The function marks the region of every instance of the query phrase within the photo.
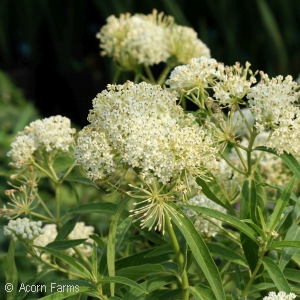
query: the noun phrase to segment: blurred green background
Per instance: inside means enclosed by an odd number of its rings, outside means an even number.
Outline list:
[[[121,1],[87,0],[66,1],[56,0],[1,0],[0,17],[0,68],[10,74],[17,85],[24,89],[26,97],[34,100],[41,113],[45,116],[60,114],[67,116],[82,126],[87,124],[86,117],[91,105],[91,101],[97,93],[103,90],[112,77],[113,68],[111,60],[99,56],[99,42],[94,36],[105,23],[108,16],[127,12],[148,14],[155,8],[175,17],[178,24],[192,26],[211,50],[212,57],[227,64],[250,61],[254,70],[261,69],[271,76],[291,74],[296,79],[300,71],[300,0],[203,0],[199,1],[183,0],[154,0],[150,1],[132,0]]]

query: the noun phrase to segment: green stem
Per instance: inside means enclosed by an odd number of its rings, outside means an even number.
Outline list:
[[[49,218],[40,214],[36,213],[31,211],[30,214],[33,216],[37,217],[41,219],[43,219],[49,222],[54,223],[55,223],[55,219]]]
[[[62,183],[64,180],[70,173],[76,164],[76,162],[74,162],[69,168],[63,176],[59,181]]]
[[[55,184],[55,193],[56,205],[55,209],[56,213],[56,221],[57,219],[56,223],[59,224],[60,222],[60,184]]]
[[[253,283],[256,278],[257,273],[259,270],[262,263],[260,259],[259,262],[257,264],[255,269],[251,275],[248,283],[244,291],[241,296],[242,298],[246,298],[251,287]]]
[[[241,170],[236,167],[229,161],[225,155],[221,153],[222,158],[226,161],[228,165],[229,165],[235,170],[240,173],[244,175],[247,175],[247,173]]]
[[[34,162],[33,165],[38,169],[48,176],[50,179],[56,183],[57,183],[57,182],[56,178],[51,175],[53,174],[51,174],[39,165]]]
[[[174,66],[174,64],[170,63],[168,63],[165,68],[162,72],[157,81],[158,86],[159,85],[163,85],[165,82],[166,78],[171,70]]]
[[[252,174],[252,161],[251,154],[254,142],[255,142],[255,139],[257,135],[256,129],[254,128],[252,133],[250,137],[247,153],[248,167],[248,176],[249,178]]]
[[[121,72],[120,68],[116,68],[116,71],[114,75],[112,83],[115,84],[116,84],[120,76]]]
[[[237,153],[240,159],[240,160],[242,163],[246,171],[247,169],[247,164],[240,150],[235,143],[234,145],[233,143],[233,146]],[[249,160],[248,163],[249,165]]]
[[[92,274],[93,271],[93,268],[90,262],[87,258],[77,247],[73,247],[73,248],[76,253],[84,262],[89,269],[89,270]]]
[[[168,233],[174,250],[178,265],[180,271],[182,275],[181,277],[182,293],[182,300],[188,300],[189,298],[189,291],[186,289],[189,287],[188,276],[187,278],[187,273],[184,267],[184,257],[180,250],[180,247],[178,243],[177,238],[175,234],[170,221],[169,217],[165,212],[165,226],[166,230]]]
[[[43,207],[50,217],[54,220],[55,218],[46,205],[39,195],[37,193],[39,201],[39,202]]]
[[[239,106],[238,104],[237,107],[237,108],[240,114],[245,122],[246,126],[249,131],[250,135],[252,134],[252,129],[250,125],[244,115],[242,111]]]
[[[146,64],[143,65],[148,77],[152,84],[155,84],[156,82],[156,81],[151,70],[148,65],[144,65]]]
[[[138,83],[140,78],[141,78],[142,71],[141,68],[142,70],[142,65],[139,65],[136,72],[134,80],[135,85],[136,84]]]

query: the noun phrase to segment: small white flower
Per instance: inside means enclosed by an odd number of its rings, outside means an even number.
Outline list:
[[[192,58],[187,65],[179,66],[174,69],[171,73],[169,78],[165,83],[170,86],[171,89],[179,90],[179,91],[183,90],[189,94],[193,91],[198,94],[205,89],[210,87],[215,84],[216,79],[220,76],[224,68],[224,66],[213,59],[202,56],[203,57],[197,58]]]
[[[168,48],[169,54],[177,59],[178,63],[184,64],[188,63],[190,59],[199,57],[203,56],[209,58],[210,58],[210,50],[202,41],[198,39],[197,34],[192,28],[187,27],[174,24],[173,26],[166,28],[166,38],[165,38]]]
[[[29,242],[33,240],[43,233],[44,231],[41,227],[41,222],[31,221],[27,218],[19,218],[15,220],[10,220],[7,226],[4,227],[4,235],[9,237],[13,239],[14,241],[21,240]]]
[[[264,297],[263,300],[291,300],[296,298],[297,296],[293,293],[287,294],[284,292],[279,292],[277,295],[276,292],[269,292],[268,296]]]
[[[35,161],[35,154],[44,150],[48,152],[59,151],[68,152],[70,147],[74,142],[73,134],[75,130],[70,127],[70,121],[68,118],[59,116],[54,116],[42,120],[38,120],[30,123],[30,125],[25,127],[23,131],[18,133],[11,145],[12,149],[6,154],[13,159],[13,164],[17,169],[31,164]]]

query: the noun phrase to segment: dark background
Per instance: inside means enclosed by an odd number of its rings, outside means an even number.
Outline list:
[[[108,16],[128,12],[150,14],[153,8],[174,16],[177,23],[193,27],[211,50],[212,57],[227,64],[232,64],[238,61],[242,63],[251,62],[253,70],[262,69],[271,76],[291,74],[296,79],[300,71],[300,0],[204,0],[200,1],[184,0],[153,0],[149,1],[137,0],[120,1],[116,0],[107,1],[99,0],[0,0],[0,69],[6,71],[23,90],[27,98],[33,100],[44,117],[59,114],[69,117],[80,126],[86,125],[88,111],[92,106],[91,102],[97,93],[102,91],[112,79],[113,65],[109,58],[100,57],[99,42],[94,36],[105,23]],[[129,73],[121,78],[120,83],[130,77]]]

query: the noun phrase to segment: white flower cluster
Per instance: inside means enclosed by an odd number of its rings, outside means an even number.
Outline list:
[[[194,225],[197,231],[202,235],[206,237],[213,237],[219,232],[219,228],[216,226],[222,226],[222,222],[221,221],[214,218],[207,217],[207,219],[205,219],[202,215],[198,215],[195,211],[191,209],[187,209],[186,212],[187,216],[191,218],[194,218]],[[188,204],[213,209],[217,211],[224,212],[225,214],[226,210],[225,209],[208,198],[204,195],[203,194],[201,195],[197,195],[192,198],[188,201]],[[216,225],[212,224],[213,221]]]
[[[214,96],[219,102],[221,105],[230,107],[234,106],[238,103],[239,99],[241,99],[251,91],[251,85],[256,82],[256,78],[253,76],[251,71],[249,70],[250,64],[249,62],[246,63],[246,67],[244,68],[239,65],[241,64],[237,62],[233,67],[226,66],[223,71],[218,78],[218,80],[214,86],[213,85]],[[251,75],[249,79],[246,78],[249,72]]]
[[[4,229],[4,235],[9,237],[16,241],[19,239],[25,241],[32,241],[40,235],[45,231],[41,229],[42,223],[41,221],[35,222],[37,221],[31,221],[27,218],[19,218],[15,220],[10,220],[8,224]]]
[[[86,257],[90,257],[92,254],[92,247],[89,245],[85,244],[86,242],[92,244],[93,244],[93,240],[90,238],[88,238],[89,236],[94,234],[94,227],[92,226],[85,226],[85,222],[78,222],[71,233],[69,234],[68,238],[72,240],[75,239],[87,239],[86,241],[78,246],[77,247]],[[75,253],[74,249],[70,248],[66,252],[72,257]]]
[[[54,241],[57,235],[57,231],[56,226],[55,224],[47,224],[44,228],[44,233],[34,240],[35,245],[44,247],[48,244]],[[85,226],[85,222],[78,222],[71,233],[69,234],[68,239],[83,239],[87,238],[94,233],[94,227],[92,226]],[[88,245],[84,244],[79,244],[81,245],[77,246],[80,251],[87,257],[91,256],[92,252],[92,248]],[[66,250],[67,254],[71,256],[75,255],[75,251],[71,248]],[[42,259],[48,261],[50,261],[50,257],[48,254],[44,253],[43,255],[42,253]],[[93,243],[92,239],[89,238],[86,242]]]
[[[220,76],[224,69],[223,64],[218,63],[215,59],[211,59],[203,56],[199,58],[192,58],[187,65],[179,66],[174,69],[171,73],[169,78],[165,83],[170,86],[171,89],[182,90],[189,93],[193,91],[198,93],[203,90],[210,87],[215,84],[216,79]]]
[[[278,154],[282,154],[285,151],[293,153],[297,153],[299,149],[296,141],[298,141],[300,136],[300,109],[295,104],[298,100],[300,92],[296,91],[298,87],[297,83],[293,81],[291,76],[287,76],[284,80],[282,76],[278,76],[275,78],[269,79],[267,75],[261,72],[262,79],[259,84],[253,87],[247,96],[250,108],[256,122],[255,126],[258,132],[267,131],[272,129],[273,133],[271,138],[266,146],[277,150]]]
[[[202,41],[197,38],[197,34],[192,28],[184,26],[173,24],[173,26],[166,28],[166,36],[165,40],[167,44],[170,55],[177,59],[178,63],[187,64],[191,58],[201,57],[202,56],[210,58],[210,51],[208,47]]]
[[[111,15],[107,20],[107,24],[103,26],[97,36],[100,40],[100,46],[103,50],[101,54],[113,57],[120,65],[126,69],[135,69],[137,64],[153,65],[162,62],[166,62],[170,56],[174,56],[178,61],[183,63],[187,62],[190,58],[198,56],[205,56],[210,57],[210,51],[197,37],[196,33],[193,29],[176,25],[172,17],[163,15],[163,13],[158,14],[155,10],[149,15],[136,14],[132,16],[129,14],[121,14],[119,19]]]
[[[176,104],[176,94],[164,90],[159,86],[153,86],[144,82],[139,84],[128,82],[123,85],[108,85],[108,89],[97,95],[93,102],[94,109],[89,114],[90,125],[84,128],[82,136],[78,140],[78,144],[75,150],[75,156],[78,164],[83,166],[91,180],[101,179],[107,175],[111,174],[116,170],[117,166],[122,164],[125,169],[132,168],[145,180],[150,182],[155,178],[164,184],[170,181],[173,177],[178,178],[182,175],[187,173],[193,176],[204,176],[209,165],[215,162],[216,149],[212,148],[212,141],[208,133],[198,125],[191,114],[185,115],[182,108]]]
[[[264,297],[263,300],[291,300],[296,298],[297,296],[293,293],[287,294],[284,292],[279,292],[277,295],[276,292],[269,292],[268,296]]]
[[[20,131],[11,145],[12,149],[7,154],[7,156],[11,157],[16,168],[20,168],[30,164],[34,161],[34,155],[35,151],[40,151],[45,150],[48,152],[60,150],[66,152],[68,152],[70,146],[74,141],[73,135],[75,129],[70,128],[70,119],[58,115],[48,118],[31,122],[29,126],[26,126],[21,133]]]

